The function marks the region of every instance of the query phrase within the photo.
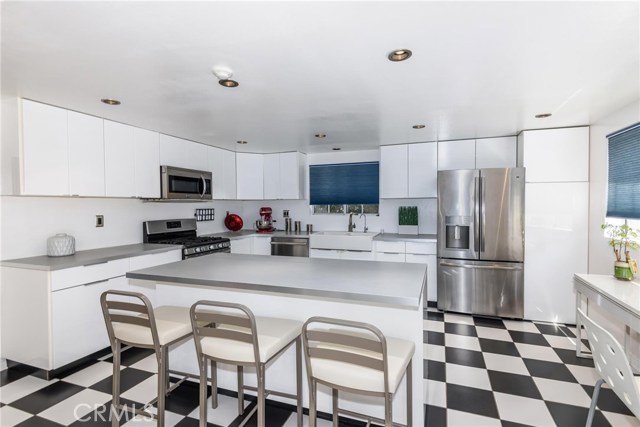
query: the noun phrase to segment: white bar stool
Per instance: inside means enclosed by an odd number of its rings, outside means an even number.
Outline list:
[[[393,427],[392,408],[393,396],[406,372],[407,400],[407,426],[412,427],[412,359],[415,349],[414,343],[410,341],[384,336],[378,328],[366,323],[321,317],[312,317],[305,322],[302,333],[304,353],[310,390],[309,405],[310,426],[316,427],[316,417],[317,383],[322,384],[332,388],[333,410],[333,426],[338,427],[339,413],[373,422],[384,423],[385,427]],[[340,409],[338,405],[339,390],[355,393],[384,397],[385,413],[384,420],[351,411]]]
[[[103,293],[100,298],[109,338],[113,354],[112,427],[119,426],[117,412],[123,409],[157,419],[157,427],[163,427],[165,420],[165,396],[183,382],[186,378],[182,378],[179,382],[169,387],[168,351],[170,346],[191,337],[192,331],[188,307],[164,306],[153,308],[147,297],[142,294],[130,292],[110,290]],[[132,409],[120,406],[120,378],[121,348],[122,344],[134,347],[154,349],[158,364],[158,396],[141,410]],[[147,408],[157,401],[157,416],[145,411]]]
[[[246,415],[239,427],[243,427],[257,409],[257,427],[265,427],[265,397],[270,394],[296,399],[297,409],[297,426],[302,427],[302,375],[300,334],[303,322],[286,319],[254,316],[251,310],[244,305],[210,301],[198,301],[191,308],[191,320],[200,370],[200,426],[205,427],[207,423],[207,359],[211,362],[212,376],[212,407],[217,407],[216,362],[238,366],[238,412],[240,416],[244,411],[244,389],[257,391],[257,406]],[[296,346],[296,395],[269,390],[265,389],[265,366],[288,349],[294,342]],[[252,366],[256,368],[257,376],[257,388],[243,385],[243,366]]]

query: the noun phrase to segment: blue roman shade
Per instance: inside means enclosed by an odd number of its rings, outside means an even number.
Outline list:
[[[310,205],[337,204],[379,204],[379,162],[364,162],[362,163],[310,165]]]
[[[635,219],[640,219],[640,123],[638,123],[608,135],[608,186],[607,217],[613,217]]]

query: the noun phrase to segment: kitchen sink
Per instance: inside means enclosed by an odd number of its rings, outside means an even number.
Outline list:
[[[379,232],[358,232],[336,231],[321,231],[313,233],[310,237],[310,248],[321,249],[355,250],[366,251],[371,251],[373,246],[373,239]]]

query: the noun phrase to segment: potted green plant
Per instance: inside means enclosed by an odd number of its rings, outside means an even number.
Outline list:
[[[626,222],[621,225],[616,225],[607,223],[600,225],[609,239],[609,244],[613,249],[616,259],[614,266],[614,275],[617,279],[624,280],[632,280],[636,269],[635,261],[631,259],[629,250],[634,249],[638,249],[640,246],[637,241],[639,234],[639,230],[632,228]]]
[[[418,234],[418,210],[417,206],[400,206],[399,209],[399,234]]]

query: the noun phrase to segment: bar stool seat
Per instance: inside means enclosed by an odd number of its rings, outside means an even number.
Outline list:
[[[164,345],[186,335],[190,334],[192,330],[189,311],[189,307],[165,306],[161,306],[153,309],[155,317],[159,343],[160,345]],[[118,323],[114,322],[113,325],[114,334],[117,339],[134,344],[153,345],[153,341],[150,327],[126,323]],[[137,317],[146,318],[147,316],[140,313]]]
[[[340,361],[318,358],[313,361],[313,374],[316,379],[347,388],[363,390],[374,392],[384,392],[384,377],[379,370]],[[388,393],[394,393],[398,387],[415,352],[415,344],[409,341],[386,336],[388,368]],[[349,348],[349,352],[369,357],[376,357],[376,352],[359,349]],[[344,346],[323,344],[316,347],[334,350],[344,350]],[[364,334],[350,333],[349,335],[369,338]]]
[[[255,316],[260,362],[263,363],[270,359],[283,348],[299,336],[303,323],[298,321],[286,319]],[[246,363],[255,363],[254,350],[253,344],[234,340],[215,337],[205,337],[201,339],[202,353],[210,357]],[[247,328],[226,324],[218,325],[219,329],[250,333]]]

